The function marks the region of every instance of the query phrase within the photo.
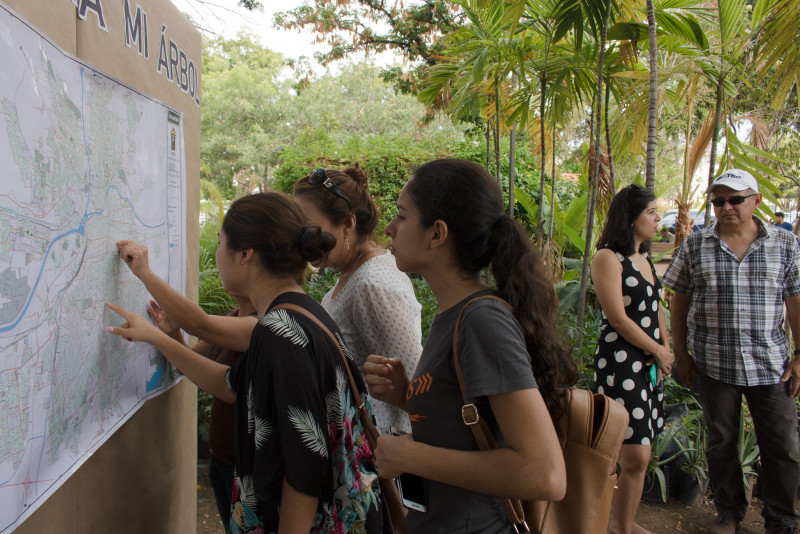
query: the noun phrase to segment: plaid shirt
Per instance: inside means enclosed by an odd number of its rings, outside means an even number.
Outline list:
[[[784,298],[800,295],[800,248],[794,235],[782,229],[768,226],[754,216],[759,228],[758,235],[741,261],[719,237],[719,223],[690,235],[683,243],[664,276],[663,285],[677,293],[691,295],[687,321],[689,350],[700,371],[713,378],[729,384],[749,386],[778,384],[784,370],[790,346],[783,329]]]

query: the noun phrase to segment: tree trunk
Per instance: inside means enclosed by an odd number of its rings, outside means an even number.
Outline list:
[[[596,108],[593,129],[594,142],[595,146],[589,176],[589,184],[587,214],[585,237],[586,237],[578,299],[577,309],[578,348],[582,347],[583,341],[586,297],[592,244],[594,217],[598,183],[599,165],[599,148],[601,132],[602,109],[603,79],[604,61],[608,24],[611,8],[611,2],[607,1],[605,8],[604,21],[601,30],[600,52],[598,60],[597,91],[595,96]]]
[[[650,70],[649,91],[648,136],[646,155],[645,187],[648,191],[653,192],[655,187],[657,132],[657,106],[658,84],[657,41],[656,23],[653,0],[646,0],[646,4],[649,35],[649,66]]]
[[[500,164],[500,108],[499,75],[495,74],[495,136],[494,140],[495,156],[495,176],[498,184],[502,191],[502,186]]]
[[[545,129],[545,120],[544,116],[545,110],[545,103],[546,85],[547,81],[546,74],[543,74],[540,81],[540,149],[540,163],[539,196],[538,203],[539,207],[537,217],[537,244],[540,248],[540,250],[544,250],[543,228],[544,216],[544,184],[546,180],[546,169],[545,171],[546,162],[545,158],[546,152]]]
[[[490,168],[491,154],[491,124],[490,120],[487,120],[486,125],[486,148],[485,167],[488,173]]]
[[[548,251],[552,245],[552,238],[554,231],[554,219],[556,176],[555,163],[556,133],[555,122],[552,126],[552,140],[551,163],[551,184],[550,207],[549,220],[548,247]]]
[[[610,135],[610,126],[608,120],[609,112],[610,90],[610,79],[606,82],[605,99],[605,114],[606,120],[604,121],[605,127],[605,131],[609,169],[610,190],[612,195],[616,193],[617,189],[614,170],[612,145]]]
[[[684,164],[684,170],[683,179],[680,196],[678,203],[678,214],[676,218],[674,245],[676,249],[688,235],[687,227],[684,221],[688,222],[689,214],[689,204],[688,200],[691,187],[692,171],[689,164],[694,106],[694,101],[696,93],[696,78],[690,81],[688,93],[688,101],[687,120],[685,133]]]
[[[513,219],[514,215],[515,199],[514,195],[515,181],[515,158],[516,140],[517,126],[515,122],[511,129],[510,136],[509,170],[509,174],[508,181],[509,179],[508,198],[508,214]]]
[[[717,148],[719,140],[719,129],[721,118],[723,91],[723,80],[719,79],[716,90],[716,97],[715,112],[711,144],[708,183],[709,187],[715,178],[716,170],[715,168]],[[704,224],[706,227],[710,225],[711,209],[705,209],[705,217]]]

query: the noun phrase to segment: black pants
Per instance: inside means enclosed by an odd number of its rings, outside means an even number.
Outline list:
[[[767,532],[797,525],[800,515],[794,507],[800,476],[797,425],[796,401],[787,394],[786,383],[763,386],[737,386],[721,382],[701,373],[699,382],[704,415],[708,430],[707,459],[718,513],[729,515],[740,521],[746,513],[747,505],[742,471],[737,450],[742,394],[746,399],[752,416],[761,458],[762,471],[763,515]]]
[[[226,534],[229,532],[229,525],[231,512],[232,490],[234,474],[234,468],[221,461],[212,456],[210,461],[209,472],[209,476],[215,496],[219,515]]]

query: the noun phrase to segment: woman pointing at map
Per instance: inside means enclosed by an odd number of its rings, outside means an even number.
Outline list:
[[[121,257],[144,284],[149,292],[156,300],[151,300],[148,313],[161,330],[183,343],[181,328],[198,337],[200,341],[191,347],[193,351],[219,363],[232,366],[240,359],[246,349],[229,349],[228,345],[232,340],[241,339],[239,345],[244,346],[249,343],[250,335],[257,321],[257,311],[246,295],[239,293],[230,293],[239,306],[224,317],[208,315],[196,304],[175,290],[150,269],[147,247],[132,241],[118,241],[117,247]],[[235,406],[214,396],[211,406],[209,441],[211,456],[208,475],[214,492],[217,507],[225,532],[229,531],[230,508],[235,460],[235,445],[234,434]],[[215,339],[215,324],[218,330],[230,331],[223,344],[215,344],[207,339]]]
[[[382,529],[377,475],[373,456],[362,436],[364,430],[358,417],[352,417],[354,401],[350,388],[338,388],[337,377],[350,371],[367,405],[366,387],[354,362],[343,360],[336,345],[304,314],[275,306],[290,304],[304,309],[341,337],[338,327],[318,303],[304,293],[301,286],[307,262],[316,261],[334,247],[335,237],[315,227],[304,226],[304,217],[295,203],[281,193],[270,192],[246,196],[234,202],[225,216],[219,235],[217,266],[226,291],[247,295],[261,318],[252,331],[244,356],[232,367],[209,360],[167,335],[145,318],[109,304],[126,322],[121,327],[107,327],[109,331],[130,340],[149,342],[200,388],[236,406],[236,471],[230,532],[357,532],[379,533]],[[122,242],[119,250],[126,262],[134,260]],[[328,409],[333,398],[340,410]]]

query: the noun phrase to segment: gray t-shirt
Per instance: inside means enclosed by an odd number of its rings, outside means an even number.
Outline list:
[[[475,402],[481,414],[491,428],[500,447],[505,444],[486,396],[536,387],[521,328],[506,305],[496,299],[485,299],[470,304],[462,319],[459,330],[459,362],[463,371],[468,400]],[[462,421],[461,412],[463,401],[454,368],[452,353],[453,329],[462,308],[471,298],[492,293],[482,290],[435,317],[418,365],[407,394],[407,404],[414,440],[434,446],[458,450],[479,450],[471,431]],[[500,499],[429,480],[423,478],[428,512],[409,511],[406,524],[409,532],[424,534],[431,533],[509,533],[513,531]]]

